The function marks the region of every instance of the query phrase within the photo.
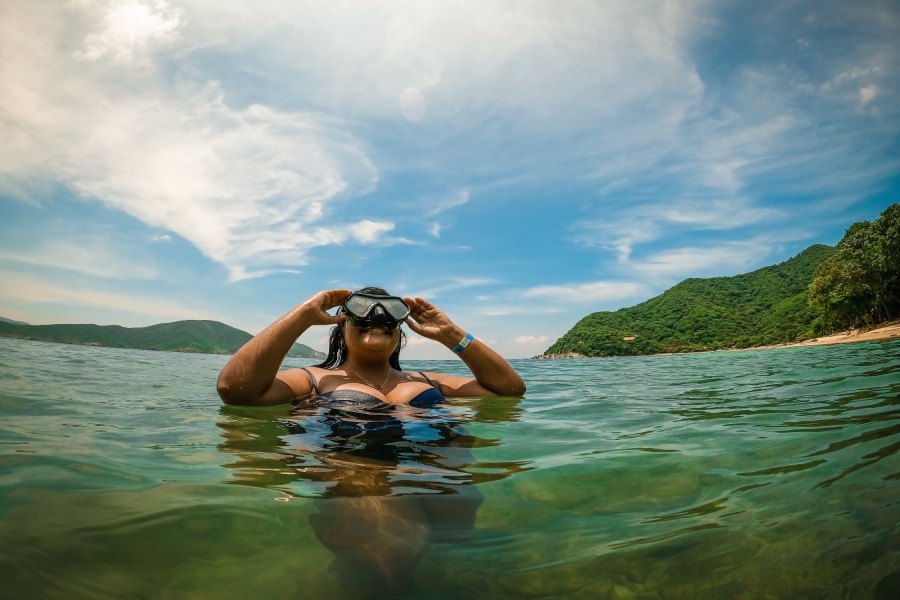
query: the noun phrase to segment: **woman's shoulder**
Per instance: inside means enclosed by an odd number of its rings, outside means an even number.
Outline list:
[[[414,372],[409,372],[417,376],[423,376],[429,379],[437,380],[440,379],[444,379],[450,377],[457,377],[446,373],[441,372],[425,371],[416,371]]]
[[[326,374],[334,372],[338,367],[327,368],[316,366],[303,366],[301,367],[293,367],[288,370],[297,371],[304,371],[315,374]]]

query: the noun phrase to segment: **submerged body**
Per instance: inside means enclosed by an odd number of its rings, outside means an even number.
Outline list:
[[[521,377],[502,357],[454,323],[439,309],[421,298],[398,298],[376,287],[352,293],[349,289],[319,292],[282,317],[240,349],[221,371],[216,389],[227,404],[262,406],[294,403],[294,413],[283,422],[290,434],[303,437],[309,426],[328,429],[322,436],[329,443],[301,459],[300,469],[309,478],[325,477],[330,484],[309,520],[318,539],[334,554],[338,569],[348,580],[364,572],[393,587],[403,587],[410,570],[426,552],[429,541],[451,541],[467,537],[483,497],[460,467],[471,460],[471,453],[455,427],[429,423],[426,416],[401,411],[430,409],[453,397],[521,396],[526,389]],[[445,345],[462,359],[472,373],[470,378],[436,372],[407,372],[400,369],[399,354],[405,337],[399,326],[404,322],[416,333]],[[280,364],[294,341],[312,325],[333,325],[327,359],[317,366],[279,371]],[[439,475],[433,482],[426,477],[424,487],[406,484],[398,487],[395,482],[410,479],[405,466],[409,453],[425,457]],[[424,422],[433,436],[424,446],[407,437],[405,425]],[[458,472],[452,485],[434,483],[450,472]],[[315,461],[314,469],[303,463],[307,459]],[[340,307],[333,316],[326,311]]]

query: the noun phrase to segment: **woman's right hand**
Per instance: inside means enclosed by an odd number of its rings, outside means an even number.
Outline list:
[[[349,317],[345,314],[339,315],[331,315],[327,311],[343,304],[353,291],[346,289],[333,289],[318,292],[303,302],[299,308],[302,315],[309,325],[324,325],[337,324],[344,321]]]
[[[309,391],[309,381],[304,377],[291,375],[291,369],[279,375],[279,367],[294,343],[310,326],[337,324],[346,320],[348,315],[331,315],[327,311],[343,304],[352,291],[344,289],[332,289],[318,292],[281,317],[238,349],[220,372],[217,384],[218,395],[228,404],[251,406],[263,406],[284,403]]]

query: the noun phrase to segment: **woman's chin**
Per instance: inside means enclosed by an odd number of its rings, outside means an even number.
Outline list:
[[[386,345],[392,348],[396,345],[392,332],[381,328],[371,328],[360,333],[360,340],[370,346],[375,346]]]

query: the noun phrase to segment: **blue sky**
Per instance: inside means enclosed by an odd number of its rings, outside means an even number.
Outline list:
[[[9,0],[0,14],[0,315],[33,323],[86,322],[140,326],[186,318],[211,318],[254,332],[319,289],[381,285],[398,294],[424,296],[509,358],[538,355],[585,314],[641,303],[686,278],[737,274],[786,260],[814,243],[834,244],[853,221],[873,219],[900,197],[900,5],[893,1],[624,2],[249,2],[220,0]],[[448,358],[448,350],[412,334],[405,357]],[[300,340],[324,349],[327,330],[317,327]]]

